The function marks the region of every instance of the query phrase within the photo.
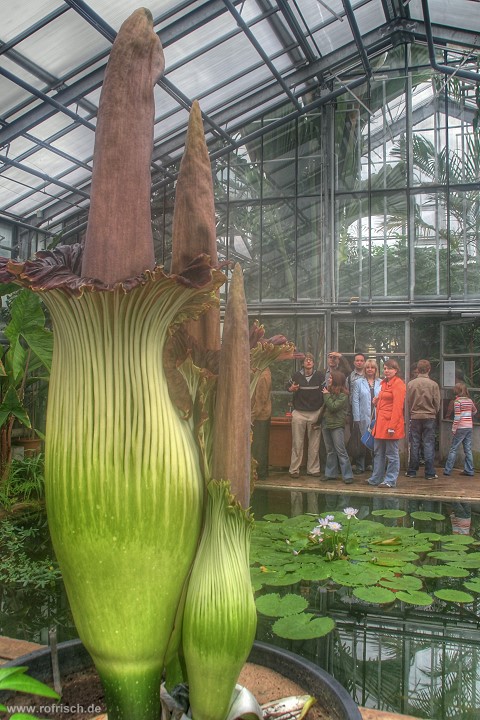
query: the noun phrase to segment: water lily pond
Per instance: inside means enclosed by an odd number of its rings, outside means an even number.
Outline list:
[[[353,506],[291,517],[281,512],[269,512],[257,521],[252,544],[251,571],[259,618],[257,638],[294,650],[331,672],[350,692],[358,704],[422,718],[469,720],[480,715],[480,579],[480,544],[476,538],[479,531],[480,519],[474,511],[471,536],[453,535],[446,513],[414,508],[409,514],[402,507],[375,509],[362,499],[360,510]],[[44,515],[38,512],[0,522],[0,549],[3,557],[0,572],[0,634],[47,643],[49,628],[56,627],[59,641],[77,636],[50,546]]]

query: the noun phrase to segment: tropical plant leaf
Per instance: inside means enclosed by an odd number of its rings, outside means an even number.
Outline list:
[[[31,428],[31,423],[27,413],[26,409],[21,402],[17,392],[13,386],[9,386],[0,406],[0,427],[4,424],[10,415],[13,415],[21,423],[28,428]]]
[[[297,640],[306,639],[312,639],[325,636],[334,629],[335,625],[334,620],[328,617],[318,617],[312,614],[304,613],[300,614],[281,618],[273,624],[272,629],[277,636],[287,639]]]
[[[11,668],[0,668],[0,689],[18,691],[56,699],[60,697],[55,691],[43,683],[33,678],[26,674],[28,668],[23,666]]]
[[[462,591],[450,589],[439,589],[441,590],[434,591],[434,595],[438,598],[445,601],[453,602],[461,604],[465,604],[470,603],[474,601],[474,597],[468,593]]]
[[[409,604],[416,605],[427,606],[431,605],[433,601],[432,597],[425,592],[415,591],[400,591],[396,594],[396,598],[401,601]]]
[[[396,598],[395,593],[385,588],[376,586],[370,586],[368,587],[358,587],[353,590],[353,594],[359,599],[369,603],[380,604],[387,604],[395,601]]]
[[[273,594],[267,594],[256,598],[256,605],[259,612],[264,615],[271,617],[284,617],[293,615],[304,611],[308,606],[308,602],[301,595],[289,594],[282,596],[276,593]]]

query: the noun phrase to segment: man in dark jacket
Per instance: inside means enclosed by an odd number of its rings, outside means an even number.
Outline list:
[[[425,479],[437,479],[434,462],[435,458],[435,445],[436,419],[440,409],[441,400],[439,387],[437,383],[429,377],[431,366],[429,361],[423,359],[418,361],[417,366],[418,376],[409,382],[407,388],[407,402],[410,418],[410,456],[408,469],[405,475],[409,477],[415,477],[420,463],[420,450],[423,445],[425,465]]]
[[[307,474],[316,477],[320,476],[320,467],[319,452],[321,433],[318,423],[319,411],[323,404],[322,388],[325,378],[323,372],[314,370],[314,359],[312,353],[306,353],[303,363],[303,369],[293,374],[286,386],[287,390],[293,394],[292,431],[292,451],[289,472],[291,477],[298,477],[303,454],[305,431],[307,429],[308,445]]]

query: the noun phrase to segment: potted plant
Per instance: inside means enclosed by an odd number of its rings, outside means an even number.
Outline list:
[[[34,385],[47,382],[51,364],[53,345],[53,336],[46,326],[46,320],[40,297],[30,291],[10,282],[0,285],[0,296],[7,299],[2,312],[5,324],[3,331],[3,350],[0,362],[0,476],[3,480],[7,476],[12,454],[12,442],[21,443],[29,449],[33,442],[37,447],[41,440],[38,435],[33,434],[30,416],[24,402],[26,390]],[[25,438],[13,437],[14,423],[32,433]]]
[[[171,275],[155,265],[150,217],[150,168],[154,112],[154,86],[164,67],[163,54],[149,11],[141,8],[124,22],[114,43],[104,79],[97,120],[90,211],[84,247],[68,246],[38,253],[35,260],[19,263],[6,260],[0,265],[0,281],[14,281],[39,293],[51,313],[55,337],[48,402],[45,459],[46,504],[50,531],[79,635],[95,664],[105,690],[109,720],[158,720],[160,714],[159,684],[165,671],[168,688],[188,677],[190,707],[196,720],[225,720],[240,669],[251,651],[257,618],[247,563],[252,521],[249,511],[250,481],[250,398],[259,374],[269,363],[294,351],[284,338],[263,339],[263,329],[257,326],[250,341],[241,267],[235,266],[230,284],[221,344],[218,290],[226,278],[217,266],[214,202],[210,163],[198,103],[193,106],[176,191]]]

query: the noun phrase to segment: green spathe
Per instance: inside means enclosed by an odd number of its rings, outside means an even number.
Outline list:
[[[194,556],[200,531],[204,490],[196,446],[188,424],[180,420],[171,402],[161,361],[162,348],[172,323],[182,321],[187,313],[194,316],[211,296],[211,286],[196,290],[160,273],[127,293],[121,288],[108,292],[85,292],[78,298],[59,290],[50,290],[44,297],[54,320],[55,342],[50,385],[46,440],[46,497],[49,526],[79,634],[93,658],[106,689],[110,720],[156,720],[159,716],[159,688],[165,653],[182,590]]]
[[[248,656],[254,639],[256,627],[256,611],[248,568],[248,558],[252,519],[230,495],[229,483],[212,481],[208,485],[205,525],[189,583],[183,621],[183,647],[189,682],[191,711],[194,720],[225,720],[239,673]]]

